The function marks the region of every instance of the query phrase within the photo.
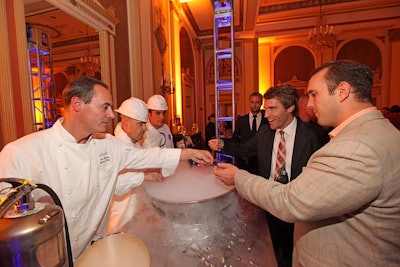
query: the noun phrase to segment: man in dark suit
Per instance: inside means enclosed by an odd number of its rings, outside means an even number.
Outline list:
[[[281,85],[283,86],[270,88],[264,95],[264,100],[265,116],[270,124],[261,127],[256,135],[244,144],[223,143],[221,140],[213,139],[208,143],[211,148],[236,157],[249,157],[256,156],[258,161],[258,175],[270,180],[274,180],[276,165],[278,148],[281,136],[280,132],[282,129],[286,141],[285,174],[287,177],[287,183],[293,180],[302,172],[302,168],[307,164],[309,157],[329,140],[329,136],[322,131],[316,131],[312,125],[304,122],[296,117],[298,109],[298,97],[297,90],[290,85]],[[294,225],[280,220],[269,213],[266,213],[272,241],[275,253],[279,267],[285,266],[291,266],[293,247],[293,235]]]
[[[261,109],[263,97],[259,92],[254,92],[250,94],[249,99],[250,112],[238,118],[235,124],[235,129],[232,136],[229,142],[244,144],[253,137],[254,137],[260,127],[268,123],[267,119],[264,117],[264,113]],[[240,169],[244,169],[254,174],[258,174],[258,168],[257,155],[249,158],[235,158],[235,163]]]
[[[212,151],[211,150],[208,145],[208,141],[216,137],[215,121],[216,123],[215,113],[211,113],[208,117],[208,122],[205,128],[205,148],[210,151]]]

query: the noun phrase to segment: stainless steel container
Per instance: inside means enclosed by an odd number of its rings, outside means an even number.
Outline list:
[[[31,267],[41,266],[50,267],[68,266],[68,257],[66,243],[66,238],[64,224],[64,217],[62,209],[58,206],[35,202],[30,193],[38,186],[24,179],[16,178],[0,178],[0,191],[1,195],[0,208],[0,266],[5,267],[11,266],[26,267]],[[48,188],[42,184],[44,189]]]
[[[42,210],[34,214],[23,217],[13,218],[6,218],[0,219],[0,266],[4,267],[9,266],[19,266],[17,267],[34,266],[68,266],[66,245],[64,230],[64,219],[62,209],[55,205],[48,205]]]
[[[212,170],[214,166],[201,167],[188,165],[186,162],[181,162],[173,176],[169,177],[163,183],[147,183],[145,186],[147,195],[151,197],[151,202],[158,212],[173,222],[186,224],[201,223],[208,221],[212,218],[219,217],[220,213],[234,202],[230,193],[236,189],[232,186],[226,186],[215,178]]]

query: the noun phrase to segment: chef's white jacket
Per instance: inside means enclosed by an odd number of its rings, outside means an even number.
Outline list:
[[[90,138],[86,144],[78,144],[72,135],[62,127],[62,117],[51,128],[25,136],[5,146],[0,155],[0,177],[12,177],[25,178],[35,183],[46,184],[56,192],[62,203],[68,225],[74,259],[77,259],[84,250],[97,235],[105,234],[107,225],[110,200],[116,186],[118,174],[123,168],[162,168],[162,176],[168,176],[174,173],[179,161],[180,149],[163,149],[155,148],[139,150],[117,139],[111,135],[107,134],[101,139]],[[121,192],[115,191],[116,194],[125,194],[123,188],[119,188]]]
[[[122,227],[132,219],[136,213],[140,210],[142,206],[143,188],[139,186],[143,183],[144,179],[144,172],[129,172],[118,175],[119,184],[127,184],[127,182],[132,181],[130,184],[131,190],[125,194],[121,196],[113,195],[110,210],[110,218],[107,232],[110,234],[120,232]],[[138,149],[143,148],[137,143],[133,143],[130,137],[124,131],[121,126],[121,122],[119,122],[116,127],[114,131],[114,136],[120,140],[132,145],[134,147]]]
[[[145,141],[142,145],[147,148],[150,147],[170,148],[174,148],[173,136],[172,135],[169,127],[165,124],[164,123],[162,127],[156,129],[150,122],[147,122],[146,127],[147,125],[147,130],[145,133],[145,138],[144,136]]]

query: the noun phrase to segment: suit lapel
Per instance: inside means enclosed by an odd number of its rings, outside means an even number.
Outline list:
[[[251,130],[249,122],[249,113],[245,115],[244,125],[246,125],[246,129],[247,133],[251,134]]]
[[[268,135],[270,135],[262,138],[265,140],[265,150],[263,151],[266,151],[265,159],[264,163],[265,163],[266,174],[268,175],[267,180],[269,176],[271,171],[271,166],[272,156],[273,146],[275,135],[275,131],[274,131],[270,129],[268,131]]]
[[[303,123],[299,118],[297,121],[297,125],[295,137],[294,144],[292,159],[291,173],[294,174],[297,167],[297,164],[301,162],[301,160],[300,160],[303,155],[303,153],[307,143],[307,138],[305,125]]]

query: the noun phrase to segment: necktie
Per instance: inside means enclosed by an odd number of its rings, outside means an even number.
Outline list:
[[[252,130],[251,128],[253,134],[255,135],[257,131],[257,120],[256,122],[257,115],[253,115],[252,128]]]
[[[282,167],[286,168],[285,167],[286,148],[286,144],[284,136],[284,131],[282,130],[280,130],[281,139],[280,140],[277,153],[274,180],[277,180],[281,173]]]

